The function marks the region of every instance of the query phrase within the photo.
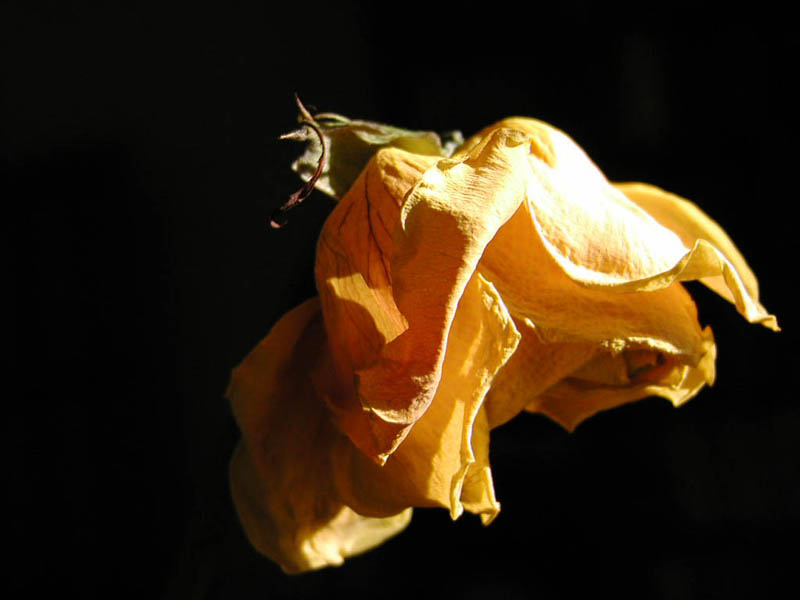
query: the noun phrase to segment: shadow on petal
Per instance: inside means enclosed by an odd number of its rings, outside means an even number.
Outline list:
[[[327,349],[318,300],[313,299],[286,314],[234,372],[227,394],[242,432],[242,439],[232,457],[230,473],[234,503],[248,537],[255,548],[276,562],[289,574],[342,563],[345,557],[372,548],[403,529],[410,519],[410,510],[402,510],[384,519],[363,517],[342,503],[333,486],[331,459],[333,446],[346,439],[331,422],[325,405],[316,395],[310,376],[318,357]]]

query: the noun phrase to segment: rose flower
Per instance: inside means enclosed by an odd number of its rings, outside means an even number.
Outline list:
[[[759,304],[757,280],[725,232],[693,203],[646,184],[611,184],[569,136],[540,121],[512,117],[483,130],[448,157],[411,152],[386,144],[372,156],[325,223],[317,246],[316,279],[319,295],[286,314],[234,372],[227,394],[243,436],[231,461],[231,484],[237,512],[254,547],[291,573],[339,564],[347,557],[380,544],[408,525],[412,507],[444,507],[456,519],[465,509],[489,523],[499,512],[489,462],[489,432],[524,410],[543,413],[570,430],[594,413],[649,396],[662,396],[678,407],[715,379],[715,343],[710,329],[699,326],[695,304],[680,281],[699,280],[732,303],[747,320],[777,330],[777,321]]]

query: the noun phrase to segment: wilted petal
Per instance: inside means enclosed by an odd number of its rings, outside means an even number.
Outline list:
[[[231,485],[236,508],[247,535],[254,547],[291,573],[340,564],[345,557],[372,548],[403,529],[411,518],[410,509],[383,519],[363,517],[344,505],[336,495],[332,480],[331,451],[336,444],[346,439],[330,421],[325,405],[316,395],[310,380],[310,373],[318,357],[325,347],[325,338],[318,301],[311,300],[285,315],[235,371],[227,394],[243,434],[231,461]]]
[[[777,329],[777,321],[759,302],[759,292],[757,279],[741,254],[724,230],[694,203],[651,185],[640,183],[619,183],[614,185],[632,201],[642,208],[658,222],[678,235],[686,247],[694,249],[700,239],[705,241],[714,251],[706,250],[710,261],[716,264],[702,268],[699,280],[720,295],[736,305],[740,312],[752,322],[760,322],[772,329]],[[702,274],[702,270],[713,274],[707,276]]]
[[[300,511],[277,509],[283,514],[278,516],[273,512],[276,503],[269,500],[275,493],[270,491],[262,476],[253,465],[253,456],[239,443],[234,452],[231,463],[231,482],[233,497],[239,518],[250,541],[257,550],[278,564],[285,573],[292,574],[342,564],[345,558],[359,554],[378,546],[404,529],[411,520],[413,509],[408,508],[397,514],[383,518],[365,517],[338,503],[338,512],[313,514],[309,506],[314,497],[293,497],[285,504],[300,505]],[[294,489],[297,494],[311,494],[314,490]],[[305,524],[298,521],[303,518],[309,518]]]
[[[652,277],[672,268],[689,251],[674,233],[658,224],[653,218],[613,187],[580,147],[566,134],[542,122],[525,119],[517,119],[502,125],[520,127],[531,139],[530,167],[532,172],[528,195],[533,221],[545,247],[569,276],[585,285],[604,287]]]
[[[458,303],[487,243],[519,206],[524,197],[527,150],[524,137],[517,132],[502,130],[495,133],[482,148],[458,160],[445,159],[427,171],[409,195],[403,206],[391,266],[393,292],[397,306],[408,322],[408,329],[385,346],[375,364],[359,371],[359,395],[363,404],[377,419],[371,422],[376,438],[384,444],[376,458],[383,461],[396,449],[411,427],[428,409],[439,384],[448,336]]]
[[[673,267],[689,250],[673,232],[662,226],[645,211],[612,186],[581,148],[566,134],[546,123],[534,119],[512,117],[488,127],[466,142],[464,149],[483,144],[492,131],[502,128],[510,128],[522,132],[527,136],[530,148],[527,197],[533,225],[547,251],[570,277],[586,286],[611,287],[656,276]]]
[[[731,301],[746,318],[777,330],[776,320],[759,303],[756,278],[723,230],[693,204],[646,184],[611,184],[570,137],[543,122],[512,117],[469,139],[450,160],[379,147],[405,143],[407,133],[353,121],[335,135],[321,132],[331,150],[329,171],[318,185],[337,197],[349,189],[326,223],[318,245],[316,276],[321,302],[307,302],[284,317],[235,372],[228,393],[243,435],[231,461],[231,484],[238,514],[253,545],[291,573],[341,563],[343,558],[381,543],[409,523],[410,506],[444,506],[454,519],[467,509],[489,522],[498,512],[489,463],[489,431],[524,410],[543,413],[570,429],[596,412],[656,394],[680,405],[713,381],[716,349],[710,329],[699,326],[695,304],[680,282],[697,278]],[[312,153],[305,159],[311,169],[323,169]],[[410,143],[426,145],[428,137],[412,134]],[[353,183],[358,164],[369,160],[365,169]],[[334,155],[347,159],[337,167]]]
[[[600,347],[594,344],[578,343],[546,343],[541,340],[533,323],[528,320],[515,320],[516,325],[521,334],[521,339],[515,353],[497,375],[486,398],[485,407],[490,427],[494,428],[505,423],[518,414],[536,398],[549,388],[589,361],[601,351]]]
[[[325,223],[318,245],[316,267],[316,277],[327,329],[333,351],[333,366],[339,379],[346,386],[353,382],[357,370],[374,364],[383,346],[406,330],[408,323],[395,304],[392,288],[391,257],[394,250],[393,236],[399,223],[400,206],[406,193],[435,159],[415,155],[396,149],[384,149],[377,153]],[[338,425],[362,451],[371,456],[376,456],[395,438],[395,431],[389,426],[372,423],[377,419],[364,409],[357,396],[345,390],[329,390],[326,397]]]
[[[597,345],[574,343],[548,343],[541,341],[532,322],[516,322],[523,334],[518,350],[496,377],[485,403],[492,428],[502,424],[523,410],[542,413],[553,419],[569,430],[573,430],[579,423],[598,412],[649,396],[667,397],[676,407],[694,396],[704,385],[713,383],[716,351],[710,328],[701,331],[702,349],[696,364],[689,363],[689,357],[681,354],[672,355],[650,349],[646,344],[637,350],[632,344],[618,353]]]
[[[476,273],[466,287],[448,337],[447,349],[439,384],[433,401],[402,443],[382,467],[361,454],[349,452],[346,446],[341,447],[335,458],[337,489],[344,501],[360,513],[378,516],[395,512],[402,506],[438,506],[448,508],[455,519],[464,509],[481,514],[486,522],[500,510],[494,495],[489,464],[489,424],[481,405],[496,373],[514,351],[520,337],[495,288]]]
[[[722,272],[737,299],[743,297],[734,269],[725,267],[726,257],[704,240],[689,239],[691,251],[684,246],[683,240],[613,188],[571,139],[543,123],[513,118],[498,124],[524,130],[530,139],[530,169],[526,203],[497,233],[482,257],[479,269],[494,283],[515,318],[526,322],[519,350],[497,378],[485,404],[492,427],[513,417],[525,404],[529,410],[544,412],[570,428],[598,411],[650,395],[665,396],[678,405],[713,380],[714,348],[710,330],[701,330],[693,300],[678,281]],[[485,143],[481,133],[475,147]],[[751,305],[742,314],[752,315]]]
[[[596,413],[650,396],[660,396],[669,400],[677,407],[696,395],[703,386],[714,384],[716,350],[710,330],[705,329],[705,353],[696,366],[681,363],[669,358],[664,365],[654,365],[652,371],[643,370],[636,374],[619,377],[619,364],[632,365],[621,355],[603,357],[600,362],[610,370],[606,377],[599,377],[594,368],[582,369],[553,386],[526,406],[527,411],[543,413],[571,431],[581,422]],[[622,379],[617,384],[597,380]],[[581,378],[588,376],[592,379]]]
[[[481,272],[494,283],[512,314],[519,319],[527,319],[534,325],[540,340],[545,343],[588,344],[619,353],[628,346],[639,349],[644,347],[672,355],[684,356],[687,363],[696,364],[704,353],[704,344],[694,301],[679,283],[647,293],[620,293],[609,289],[586,287],[568,276],[537,235],[531,212],[530,203],[526,203],[506,224],[487,247],[480,264]]]
[[[488,525],[498,513],[500,506],[496,499],[489,460],[489,451],[490,425],[484,405],[479,410],[473,425],[471,442],[475,462],[468,466],[461,488],[460,501],[466,511],[480,515],[483,525]],[[457,506],[454,501],[451,506]],[[454,491],[458,489],[453,485]]]
[[[521,209],[499,233],[487,249],[480,267],[495,284],[512,312],[535,326],[535,338],[524,330],[519,356],[509,360],[509,373],[501,372],[495,386],[486,403],[490,419],[499,423],[513,416],[523,404],[530,410],[544,413],[570,429],[596,412],[652,395],[665,396],[677,403],[688,399],[713,377],[713,349],[709,348],[710,331],[703,331],[698,323],[696,307],[686,290],[678,283],[651,292],[625,293],[585,287],[568,277],[535,235],[530,234],[530,214]],[[673,371],[665,380],[641,382],[620,380],[619,371],[628,367],[625,359],[655,357],[660,355],[682,372],[677,383]],[[579,369],[601,373],[617,385],[568,378]],[[553,370],[526,369],[526,365],[552,362]],[[605,366],[597,362],[605,357],[619,356]],[[523,251],[519,251],[521,239],[529,240]],[[525,351],[531,355],[529,361],[524,361]],[[527,267],[536,263],[535,270]]]
[[[488,128],[467,142],[466,146],[484,143],[483,138],[495,128],[513,127],[529,136],[531,176],[527,195],[532,224],[546,250],[569,277],[583,286],[617,292],[653,291],[669,287],[675,282],[699,279],[716,279],[715,288],[728,287],[726,297],[733,298],[739,311],[749,320],[776,329],[777,322],[758,302],[755,279],[729,239],[708,217],[687,203],[675,202],[675,197],[654,193],[655,188],[613,187],[582,150],[564,133],[542,122],[530,119],[511,118]],[[630,199],[620,189],[632,192]]]

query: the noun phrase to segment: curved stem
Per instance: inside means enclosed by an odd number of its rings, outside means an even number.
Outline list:
[[[320,128],[314,119],[300,100],[298,94],[294,95],[302,118],[301,124],[313,130],[316,134],[319,140],[321,147],[321,154],[316,168],[311,177],[302,188],[293,193],[286,202],[275,210],[270,219],[270,227],[277,229],[283,227],[287,221],[278,217],[302,203],[313,191],[316,183],[321,177],[327,154],[327,150],[324,136]]]

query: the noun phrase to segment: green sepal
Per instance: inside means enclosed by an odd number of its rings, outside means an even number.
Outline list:
[[[431,131],[413,131],[375,122],[356,120],[332,113],[323,113],[313,116],[313,122],[322,133],[327,151],[321,175],[315,184],[315,188],[338,200],[346,193],[374,154],[383,148],[391,147],[399,148],[416,154],[447,157],[464,139],[458,131],[441,136]],[[305,151],[291,166],[306,183],[311,179],[319,163],[322,153],[322,146],[316,133],[309,127],[303,128],[281,137],[308,142]]]

